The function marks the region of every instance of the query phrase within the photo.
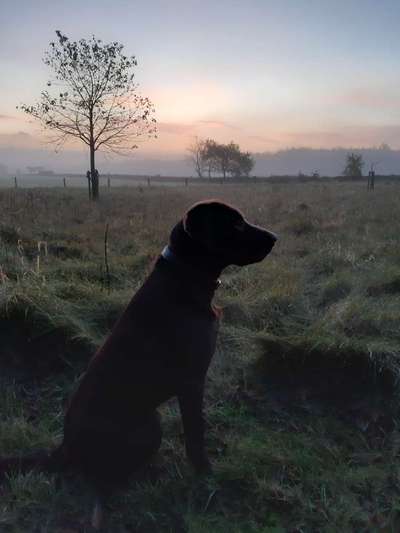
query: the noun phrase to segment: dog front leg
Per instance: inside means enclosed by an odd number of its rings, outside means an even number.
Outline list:
[[[211,471],[211,464],[208,458],[205,446],[205,421],[203,411],[204,382],[197,382],[193,381],[185,383],[178,394],[178,398],[184,429],[186,450],[187,456],[194,467],[197,473],[207,473]]]

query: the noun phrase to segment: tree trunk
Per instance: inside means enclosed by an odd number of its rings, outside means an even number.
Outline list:
[[[96,170],[95,165],[95,150],[93,145],[90,145],[90,169],[91,173],[92,193],[92,200],[97,201],[99,197],[99,181]]]
[[[90,141],[90,146],[89,144],[90,152],[90,161],[91,183],[91,197],[93,201],[97,201],[99,197],[99,184],[98,173],[95,167],[95,141],[94,136],[93,113],[93,107],[90,107],[89,114]]]
[[[91,182],[91,175],[90,173],[87,177],[88,181],[88,195],[90,201],[92,199]]]
[[[202,168],[201,161],[199,155],[196,155],[196,171],[200,180],[203,176],[202,175]]]

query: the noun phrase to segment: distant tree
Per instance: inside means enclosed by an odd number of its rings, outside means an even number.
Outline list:
[[[386,143],[381,143],[381,145],[379,145],[378,150],[385,151],[391,151],[391,146]]]
[[[55,74],[55,80],[47,83],[48,88],[54,86],[52,94],[47,90],[42,91],[40,101],[35,105],[21,105],[22,110],[42,123],[43,127],[54,132],[54,140],[60,148],[68,138],[74,138],[84,143],[89,147],[92,182],[92,198],[96,200],[99,195],[99,184],[95,177],[95,152],[100,149],[121,154],[137,148],[136,141],[145,137],[155,136],[156,130],[153,105],[149,99],[138,94],[133,71],[137,64],[135,56],[126,56],[123,52],[123,45],[117,42],[105,43],[93,36],[88,40],[71,41],[61,31],[56,31],[58,42],[51,42],[49,51],[45,52],[44,63],[52,69]]]
[[[357,154],[352,152],[347,154],[346,159],[346,165],[342,175],[352,177],[362,177],[362,170],[364,163],[362,154]]]
[[[213,171],[218,171],[217,153],[218,155],[218,144],[213,140],[208,138],[204,141],[204,145],[203,158],[205,168],[207,171],[209,179]]]
[[[187,148],[188,156],[188,161],[192,163],[194,167],[196,173],[199,178],[203,178],[203,173],[205,166],[205,145],[206,141],[203,140],[196,137],[192,144]]]
[[[222,174],[224,179],[226,179],[226,175],[229,174],[234,177],[248,176],[254,165],[254,162],[250,153],[241,151],[239,145],[232,141],[226,145],[222,144],[217,146],[216,155],[216,167]]]
[[[241,166],[243,174],[247,177],[249,177],[251,171],[253,170],[255,163],[254,159],[250,152],[244,152],[242,158],[242,162]]]
[[[199,177],[203,177],[203,172],[207,171],[210,178],[213,171],[223,175],[224,180],[229,175],[236,177],[244,176],[248,176],[254,166],[254,161],[250,153],[241,151],[239,145],[232,141],[228,144],[221,144],[211,139],[202,140],[196,138],[193,144],[189,146],[188,150],[189,154],[189,159],[193,164],[196,172]]]
[[[234,177],[240,177],[244,176],[248,177],[250,173],[254,166],[254,160],[249,152],[241,152],[238,145],[231,144],[227,146],[229,146],[230,154],[230,159],[229,170],[230,174]]]
[[[215,170],[222,174],[224,181],[229,172],[232,164],[232,156],[235,149],[231,146],[235,143],[231,143],[231,145],[220,144],[216,144],[214,152]]]

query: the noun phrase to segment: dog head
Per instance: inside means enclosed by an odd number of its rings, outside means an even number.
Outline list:
[[[180,228],[190,240],[192,250],[194,245],[210,258],[215,260],[223,267],[231,264],[241,266],[258,262],[264,259],[272,249],[277,239],[275,234],[263,228],[250,224],[238,210],[222,202],[211,200],[197,203],[189,209],[181,224]],[[175,239],[171,238],[171,245]]]

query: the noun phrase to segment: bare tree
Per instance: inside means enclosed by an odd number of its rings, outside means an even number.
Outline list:
[[[195,171],[199,178],[203,178],[204,163],[204,159],[205,141],[196,137],[192,144],[187,148],[188,155],[187,160],[193,164]]]
[[[47,87],[55,87],[51,94],[49,90],[42,91],[40,101],[34,105],[21,105],[22,110],[39,121],[54,134],[52,140],[60,148],[68,138],[74,138],[88,145],[90,154],[90,169],[92,178],[97,175],[95,163],[95,152],[100,149],[115,153],[124,154],[137,147],[137,142],[145,137],[156,136],[156,129],[153,105],[149,99],[138,94],[133,71],[137,64],[135,56],[126,56],[123,52],[123,45],[117,42],[105,43],[93,36],[88,40],[71,41],[61,31],[56,31],[58,42],[51,42],[49,51],[45,52],[44,63],[52,69],[55,74],[55,80],[47,82]],[[92,198],[97,199],[99,195],[98,180],[92,180]]]

